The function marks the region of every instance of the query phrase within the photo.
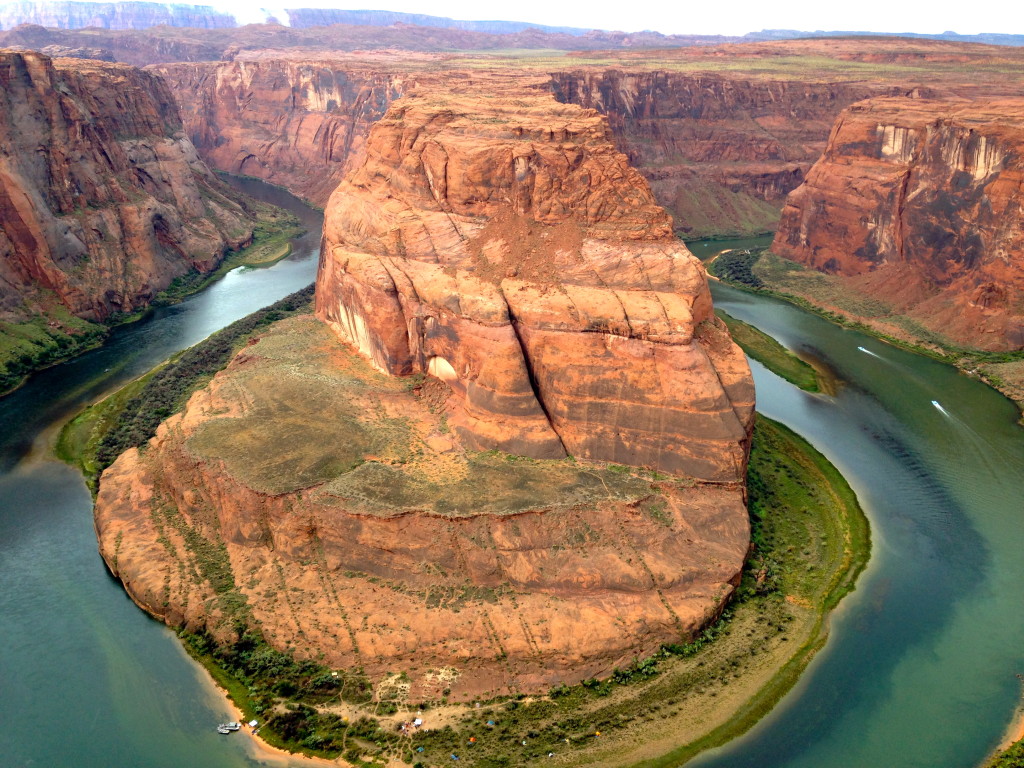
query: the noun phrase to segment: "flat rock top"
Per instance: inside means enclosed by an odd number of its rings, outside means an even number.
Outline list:
[[[651,480],[623,467],[572,461],[537,461],[498,452],[467,452],[448,428],[441,406],[444,398],[443,383],[430,379],[403,380],[380,373],[341,343],[327,327],[309,316],[284,322],[239,355],[190,406],[185,420],[186,448],[201,459],[223,462],[225,471],[255,491],[271,495],[301,491],[318,504],[376,515],[390,515],[416,511],[445,516],[515,513],[611,500],[630,502],[652,494]]]

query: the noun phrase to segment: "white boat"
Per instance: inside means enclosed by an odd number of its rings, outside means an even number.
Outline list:
[[[225,723],[225,727],[230,731],[238,731],[241,727],[241,722],[233,721],[226,724]]]
[[[219,724],[216,729],[219,734],[227,734],[231,733],[232,729],[231,729],[225,724]]]

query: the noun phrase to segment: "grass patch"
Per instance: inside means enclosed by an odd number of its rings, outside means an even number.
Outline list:
[[[791,383],[808,392],[820,392],[817,374],[812,366],[802,360],[770,336],[756,328],[733,317],[718,309],[715,314],[724,321],[733,339],[749,357],[761,363],[767,368]]]
[[[312,285],[231,324],[100,402],[88,407],[63,427],[55,452],[62,460],[80,467],[94,493],[100,473],[128,448],[141,446],[151,438],[162,421],[182,407],[190,395],[226,366],[239,347],[255,333],[282,318],[308,310],[313,294]]]
[[[37,315],[30,319],[20,322],[0,322],[0,395],[6,394],[20,386],[32,372],[51,366],[100,345],[105,339],[109,331],[107,326],[81,319],[70,314],[55,298],[46,303],[52,307],[46,315]]]
[[[986,764],[986,768],[1024,768],[1024,741],[1019,741],[1007,749],[994,756],[991,761]]]

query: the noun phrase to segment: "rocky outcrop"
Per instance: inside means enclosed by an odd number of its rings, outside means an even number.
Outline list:
[[[54,300],[81,317],[99,321],[114,312],[136,310],[178,276],[192,270],[211,271],[227,251],[252,239],[253,219],[205,165],[182,130],[176,104],[166,86],[154,76],[127,66],[71,59],[51,60],[37,53],[0,51],[0,313],[9,321],[42,311]]]
[[[225,63],[163,65],[152,69],[167,81],[181,104],[187,133],[212,166],[232,173],[254,176],[282,186],[322,207],[346,173],[348,159],[363,145],[370,125],[381,117],[392,100],[400,96],[409,81],[415,82],[417,74],[399,62],[385,58],[377,63],[367,63],[363,57],[338,57],[326,60],[243,60]]]
[[[868,82],[855,83],[762,79],[722,74],[588,69],[553,73],[551,82],[558,100],[593,108],[607,116],[618,147],[648,179],[659,202],[673,213],[678,230],[688,236],[723,233],[731,223],[737,233],[773,230],[781,200],[803,180],[804,174],[824,149],[830,126],[843,107],[874,95],[902,95],[908,88]],[[708,208],[721,208],[717,215]]]
[[[499,80],[444,92],[431,90],[401,99],[372,127],[362,162],[333,195],[328,206],[317,290],[317,314],[384,371],[397,375],[429,373],[451,386],[450,421],[466,445],[547,458],[571,455],[638,466],[715,481],[742,481],[752,420],[753,392],[745,359],[715,320],[703,267],[672,235],[670,217],[658,206],[643,179],[614,148],[606,120],[593,111],[555,102],[542,79],[525,88],[521,79],[513,87]]]
[[[95,509],[100,551],[138,604],[170,625],[206,631],[230,644],[241,629],[259,633],[276,647],[339,669],[364,671],[382,697],[397,678],[405,682],[401,699],[412,704],[446,698],[456,701],[549,690],[553,686],[605,675],[657,650],[662,643],[688,640],[719,612],[737,584],[750,537],[741,484],[697,484],[578,461],[534,461],[520,457],[468,451],[445,424],[442,386],[435,382],[411,390],[404,381],[379,373],[311,316],[282,323],[244,350],[159,431],[143,453],[132,448],[103,474]]]
[[[667,643],[691,638],[722,609],[738,582],[750,538],[743,483],[754,408],[752,381],[745,359],[713,314],[704,268],[671,234],[670,219],[610,140],[607,122],[594,111],[555,102],[544,79],[477,77],[476,81],[406,92],[372,128],[356,166],[328,203],[316,301],[319,318],[292,318],[249,346],[159,430],[145,451],[128,450],[102,476],[95,514],[101,552],[138,603],[170,624],[206,629],[226,643],[242,628],[260,632],[273,645],[339,668],[362,668],[377,686],[406,679],[410,701],[534,692],[604,674]]]
[[[1024,168],[1020,159],[1024,145],[1024,100],[975,102],[929,100],[874,99],[849,107],[836,122],[825,153],[810,171],[804,184],[789,196],[772,250],[819,270],[846,277],[849,288],[884,300],[936,332],[965,345],[1000,351],[1024,347],[1024,233],[1024,194],[1021,190]]]

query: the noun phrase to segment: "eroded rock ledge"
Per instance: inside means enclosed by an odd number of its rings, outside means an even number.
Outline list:
[[[250,242],[255,222],[231,190],[214,176],[183,132],[176,102],[162,79],[128,66],[75,59],[50,59],[38,53],[0,50],[0,319],[17,322],[49,309],[56,301],[75,314],[95,321],[142,307],[175,278],[193,269],[206,273],[217,267],[226,251]]]
[[[805,182],[789,196],[773,246],[775,252],[820,270],[845,277],[847,286],[870,297],[880,298],[939,334],[968,346],[996,350],[1024,348],[1024,241],[1021,149],[1024,145],[1024,100],[974,101],[887,99],[867,100],[848,108],[836,121],[825,153],[809,172]]]
[[[452,387],[451,423],[468,447],[501,449],[537,458],[578,457],[629,464],[709,480],[737,482],[743,479],[752,419],[753,390],[746,359],[715,320],[703,266],[672,236],[669,216],[655,201],[646,182],[613,146],[605,119],[593,111],[555,102],[539,82],[531,89],[499,81],[448,92],[441,100],[434,91],[404,97],[371,129],[363,162],[336,191],[328,205],[317,291],[317,314],[383,370],[396,376],[429,372]]]
[[[317,303],[324,324],[310,317],[286,320],[242,352],[140,451],[131,449],[104,473],[95,509],[102,555],[138,603],[170,624],[206,629],[228,643],[244,628],[256,629],[275,646],[338,668],[362,668],[376,684],[404,673],[410,701],[537,691],[607,673],[668,643],[690,638],[719,612],[737,585],[750,538],[743,483],[754,396],[746,361],[714,317],[702,267],[672,235],[645,182],[610,144],[605,120],[593,111],[556,103],[545,90],[493,81],[459,92],[424,92],[397,102],[369,135],[364,160],[334,196],[327,212]]]

